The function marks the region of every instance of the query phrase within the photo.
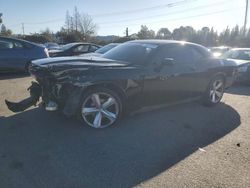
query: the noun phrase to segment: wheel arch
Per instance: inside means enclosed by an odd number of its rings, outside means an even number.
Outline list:
[[[126,99],[127,98],[125,92],[121,87],[116,84],[112,83],[108,83],[104,82],[105,83],[99,83],[93,84],[89,86],[86,87],[83,91],[83,93],[94,88],[106,88],[111,90],[115,92],[121,99],[123,103],[124,103],[124,102]]]
[[[226,73],[222,72],[218,72],[214,74],[210,79],[210,81],[216,77],[222,77],[225,85],[226,81],[226,77],[227,77]]]

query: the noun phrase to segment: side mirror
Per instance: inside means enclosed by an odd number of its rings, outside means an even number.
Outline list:
[[[162,62],[162,65],[165,66],[165,65],[169,66],[170,64],[170,66],[174,65],[174,59],[172,58],[164,58]]]

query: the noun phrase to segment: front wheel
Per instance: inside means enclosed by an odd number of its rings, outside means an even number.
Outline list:
[[[211,80],[207,89],[205,93],[204,92],[203,100],[203,104],[207,106],[212,106],[218,104],[221,100],[223,96],[225,88],[225,85],[224,80],[222,76],[216,76],[215,78]]]
[[[83,95],[80,110],[80,116],[84,123],[93,128],[105,128],[115,124],[120,118],[121,117],[122,109],[122,103],[120,98],[116,93],[111,90],[103,88],[95,88],[97,89],[92,89],[88,91]]]

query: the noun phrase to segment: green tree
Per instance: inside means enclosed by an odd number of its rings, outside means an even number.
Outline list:
[[[168,28],[163,28],[159,29],[157,33],[156,38],[161,39],[171,39],[172,38],[172,34],[169,30]]]
[[[185,27],[181,26],[180,28],[174,29],[173,33],[172,34],[173,39],[178,40],[190,41],[191,43],[194,39],[194,35],[195,31],[191,26],[187,26]]]
[[[4,24],[1,25],[0,35],[7,36],[11,36],[12,35],[12,31],[9,29],[8,30]]]
[[[149,30],[147,26],[145,25],[143,25],[142,24],[141,29],[138,33],[137,35],[139,39],[151,39],[155,38],[155,32],[153,30]]]
[[[230,45],[230,39],[231,41],[230,34],[230,29],[227,27],[224,31],[220,33],[219,40],[219,44],[222,45]]]

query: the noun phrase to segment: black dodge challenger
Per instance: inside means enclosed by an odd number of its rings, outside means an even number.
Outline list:
[[[175,101],[183,100],[188,98],[199,97],[205,105],[211,106],[219,103],[223,95],[225,89],[233,83],[236,71],[236,67],[227,60],[214,59],[205,47],[192,43],[168,40],[138,40],[124,43],[114,48],[101,57],[72,57],[50,58],[33,61],[30,70],[31,75],[37,80],[29,88],[31,96],[18,103],[6,101],[8,108],[15,112],[22,111],[38,102],[41,97],[46,110],[60,110],[67,116],[78,115],[85,124],[95,128],[104,128],[115,124],[121,117],[124,112],[130,112],[146,106],[157,105]]]

